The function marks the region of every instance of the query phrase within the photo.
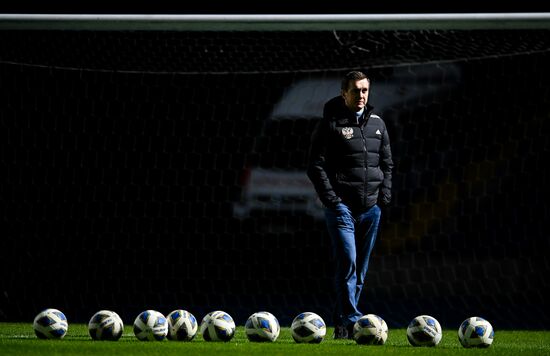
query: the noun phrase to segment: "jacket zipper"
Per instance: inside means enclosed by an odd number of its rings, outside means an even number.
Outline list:
[[[367,146],[365,137],[363,129],[366,127],[369,117],[365,117],[364,121],[363,122],[360,126],[360,130],[362,139],[363,147],[363,152],[364,156],[363,163],[363,206],[366,206],[367,202],[367,197],[368,193],[367,184],[368,179],[367,178]]]

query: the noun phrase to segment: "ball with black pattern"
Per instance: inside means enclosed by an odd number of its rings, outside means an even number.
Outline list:
[[[64,338],[68,330],[68,322],[66,317],[63,312],[57,309],[53,308],[49,308],[42,311],[35,316],[33,323],[33,328],[37,337],[41,339],[60,339]]]
[[[88,324],[88,330],[90,335],[93,340],[99,340],[116,341],[120,339],[123,333],[124,329],[123,321],[116,312],[109,310],[100,310],[92,316]]]
[[[198,323],[194,315],[186,310],[181,309],[177,309],[169,313],[167,317],[168,323],[168,332],[167,339],[175,341],[189,341],[193,340],[196,335],[198,328]]]

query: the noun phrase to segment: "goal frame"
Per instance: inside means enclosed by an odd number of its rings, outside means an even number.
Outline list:
[[[425,30],[439,29],[443,30],[478,29],[490,30],[499,29],[550,29],[550,12],[526,13],[464,13],[402,14],[313,14],[289,15],[275,14],[253,15],[245,14],[223,15],[218,14],[172,15],[154,14],[150,15],[118,14],[0,14],[0,30],[90,30],[99,31],[103,30],[172,31],[298,31],[339,30]]]

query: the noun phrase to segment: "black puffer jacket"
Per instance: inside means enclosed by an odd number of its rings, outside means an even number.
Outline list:
[[[363,114],[365,118],[361,125],[358,124],[354,113],[347,108],[342,97],[338,96],[332,99],[325,104],[323,117],[317,125],[312,135],[309,156],[309,162],[308,175],[324,205],[328,207],[333,207],[341,201],[352,209],[364,210],[374,205],[379,201],[383,204],[388,204],[391,199],[391,186],[393,163],[389,138],[384,121],[378,116],[372,113],[373,107],[368,104]]]

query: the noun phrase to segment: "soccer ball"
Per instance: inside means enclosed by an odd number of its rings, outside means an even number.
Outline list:
[[[62,339],[66,335],[68,328],[68,322],[66,317],[60,310],[49,308],[42,311],[34,317],[33,326],[34,330],[37,337],[41,339]]]
[[[207,314],[203,319],[200,326],[200,331],[205,341],[222,341],[226,342],[231,340],[234,336],[236,327],[235,323],[233,319],[230,315],[223,311],[214,311]]]
[[[265,311],[261,311],[253,314],[248,318],[245,324],[245,329],[246,335],[249,341],[258,342],[265,342],[263,341],[274,342],[278,338],[280,331],[280,325],[278,321],[274,315],[270,313]]]
[[[165,339],[167,335],[168,331],[168,324],[167,320],[164,315],[157,311],[153,310],[146,310],[138,315],[135,320],[133,326],[133,330],[135,335],[139,340],[144,341],[161,341]]]
[[[123,331],[123,324],[122,320],[118,314],[112,311],[106,310],[101,310],[94,314],[90,320],[88,324],[88,329],[89,333],[93,340],[106,340],[115,341],[120,339],[122,335]]]
[[[428,315],[421,315],[414,318],[407,327],[407,338],[411,345],[416,346],[434,346],[438,345],[442,337],[442,330],[438,321],[434,318]]]
[[[168,332],[167,336],[169,340],[184,341],[191,341],[195,336],[197,332],[198,328],[198,324],[196,319],[193,314],[185,310],[178,309],[173,311],[167,316],[168,324]]]
[[[295,317],[291,325],[291,333],[294,340],[298,343],[320,343],[324,338],[326,334],[326,325],[323,319],[318,315],[312,312],[304,312]]]
[[[486,320],[480,317],[470,317],[462,322],[458,330],[458,338],[463,347],[468,348],[472,347],[483,348],[487,348],[492,344],[494,337],[494,331],[492,325]]]
[[[358,319],[354,325],[353,330],[353,338],[358,344],[381,345],[385,344],[388,336],[388,328],[386,323],[380,316],[373,314],[367,314]]]

